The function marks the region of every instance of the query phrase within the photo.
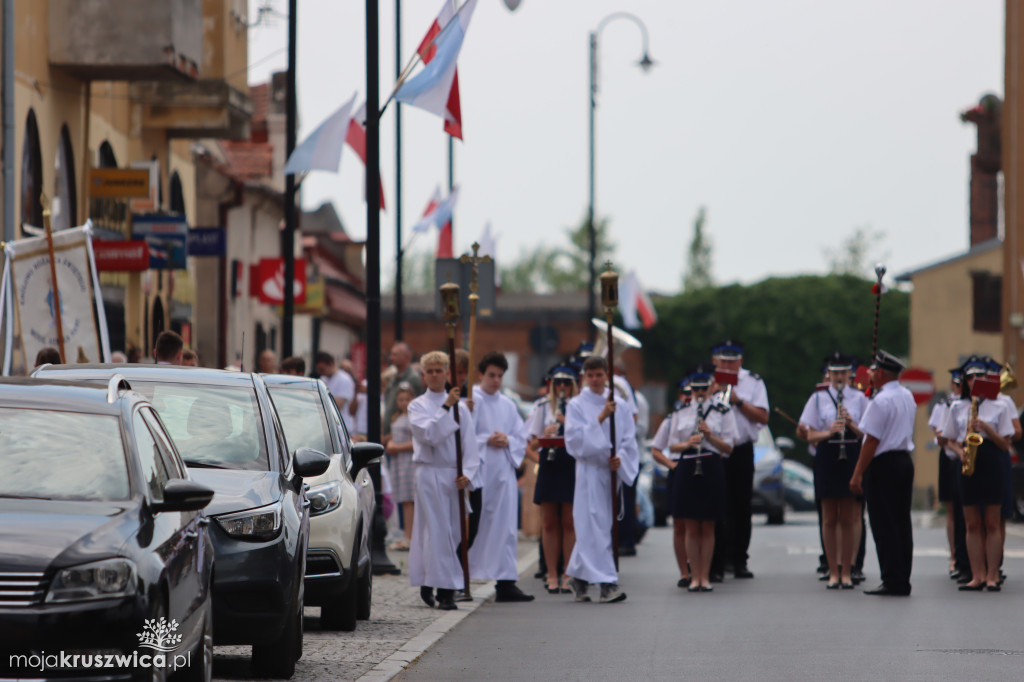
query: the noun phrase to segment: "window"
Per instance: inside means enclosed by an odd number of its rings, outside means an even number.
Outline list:
[[[150,491],[151,497],[154,501],[163,501],[163,489],[169,477],[165,464],[158,450],[156,441],[146,425],[140,411],[136,411],[132,421],[133,429],[143,476]]]
[[[21,223],[38,227],[43,227],[43,207],[40,196],[43,188],[42,171],[42,157],[38,127],[34,111],[30,109],[27,118],[23,145],[21,179]]]
[[[155,436],[160,457],[163,461],[164,468],[168,473],[168,478],[186,478],[186,473],[177,454],[173,444],[166,433],[159,419],[153,410],[147,407],[139,410],[152,434]]]
[[[75,180],[75,167],[73,150],[68,128],[66,124],[61,127],[60,139],[55,161],[55,167],[56,175],[53,207],[52,226],[55,231],[77,226],[77,190]]]
[[[975,271],[970,273],[972,280],[973,302],[973,330],[977,332],[988,332],[997,333],[1001,331],[1002,307],[1002,280],[1001,275],[983,271]]]
[[[170,204],[169,208],[171,212],[183,215],[186,215],[186,209],[181,178],[176,170],[171,174],[169,191],[170,197]]]

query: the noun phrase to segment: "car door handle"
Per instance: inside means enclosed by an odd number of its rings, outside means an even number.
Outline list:
[[[199,527],[204,527],[209,526],[210,522],[210,521],[209,517],[204,516],[199,518],[198,523]]]
[[[304,499],[303,504],[303,508],[306,509],[310,508],[312,502],[308,499]]]

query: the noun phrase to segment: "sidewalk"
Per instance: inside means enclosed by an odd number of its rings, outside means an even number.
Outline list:
[[[359,621],[356,631],[349,633],[319,630],[319,608],[306,608],[303,658],[296,665],[293,682],[349,680],[384,682],[394,677],[455,626],[494,595],[494,583],[473,581],[473,603],[459,603],[457,611],[442,611],[428,608],[420,599],[419,588],[410,586],[407,572],[408,552],[389,552],[389,558],[404,571],[401,576],[375,576],[373,582],[373,607],[370,621]],[[251,679],[249,646],[218,646],[215,650],[214,678],[219,679],[242,680]],[[520,575],[538,560],[538,542],[521,540],[518,549]],[[540,584],[528,577],[521,585],[527,593],[535,593]]]

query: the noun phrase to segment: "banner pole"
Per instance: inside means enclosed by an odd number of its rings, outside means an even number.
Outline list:
[[[67,363],[65,349],[59,291],[52,233],[51,214],[46,196],[42,194],[41,201],[44,208],[43,213],[44,228],[47,244],[49,257],[51,278],[51,291],[53,299],[53,310],[58,340],[58,348],[62,362]]]

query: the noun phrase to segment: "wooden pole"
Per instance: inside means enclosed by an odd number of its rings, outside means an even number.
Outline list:
[[[613,315],[618,302],[617,275],[612,269],[612,265],[608,261],[605,272],[600,275],[602,304],[604,309],[607,327],[609,400],[614,401],[615,397],[614,372],[614,352]],[[611,471],[612,521],[611,536],[614,561],[617,571],[619,563],[619,526],[618,522],[619,508],[618,483],[616,471]],[[617,444],[615,414],[614,411],[610,418],[609,431],[611,443],[610,458],[615,458],[617,454]]]
[[[469,302],[470,306],[468,346],[467,401],[470,411],[474,410],[473,393],[473,388],[475,384],[474,376],[475,348],[479,283],[478,278],[478,269],[479,263],[487,263],[491,262],[490,256],[479,257],[479,243],[474,242],[472,248],[473,256],[466,254],[460,257],[460,263],[470,264],[471,270]]]
[[[63,330],[60,299],[55,260],[55,252],[52,234],[51,214],[46,196],[42,194],[41,199],[43,206],[43,219],[49,257],[51,280],[51,292],[53,300],[53,308],[58,340],[58,349],[62,362],[67,362]]]

